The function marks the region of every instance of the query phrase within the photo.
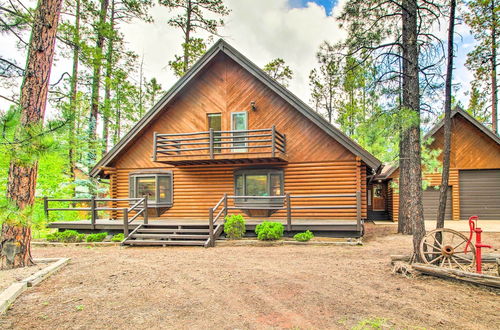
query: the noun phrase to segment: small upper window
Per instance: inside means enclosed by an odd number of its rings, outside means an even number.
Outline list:
[[[134,198],[141,198],[144,196],[148,196],[148,206],[157,207],[165,207],[172,206],[173,202],[172,175],[172,171],[153,170],[155,171],[146,171],[134,172],[130,174],[129,183],[129,197]]]

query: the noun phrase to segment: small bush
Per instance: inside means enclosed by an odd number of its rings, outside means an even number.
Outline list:
[[[315,237],[311,231],[307,230],[306,232],[298,233],[292,237],[297,241],[302,242],[306,242],[310,240]]]
[[[260,224],[256,226],[255,233],[257,234],[257,238],[260,240],[277,240],[281,238],[283,236],[284,228],[283,224],[282,224],[278,222],[269,222],[265,221]]]
[[[241,215],[229,215],[231,216],[226,216],[224,226],[224,231],[228,239],[239,239],[243,237],[246,231],[245,222],[244,217]]]
[[[66,230],[62,232],[57,232],[47,235],[47,240],[51,242],[58,242],[71,243],[82,242],[85,238],[85,234],[81,233],[76,232],[78,231],[72,230]]]
[[[103,232],[101,233],[89,234],[86,238],[86,242],[101,242],[105,239],[108,234],[107,232]]]
[[[115,235],[111,238],[112,243],[113,242],[120,242],[124,240],[124,235],[123,233],[120,233]]]

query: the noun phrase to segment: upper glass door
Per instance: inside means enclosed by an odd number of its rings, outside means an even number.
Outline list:
[[[214,130],[214,153],[221,153],[221,150],[222,144],[220,143],[221,139],[221,135],[220,131],[222,130],[222,118],[221,113],[211,113],[207,115],[208,124],[208,128]]]
[[[247,112],[232,112],[231,115],[231,131],[244,131],[248,130]],[[246,142],[239,142],[247,139],[244,137],[237,137],[247,135],[247,132],[233,132],[233,147],[238,147],[233,149],[232,148],[233,152],[247,152],[247,146]]]

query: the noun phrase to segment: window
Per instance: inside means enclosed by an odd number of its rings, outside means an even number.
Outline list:
[[[235,196],[283,196],[283,170],[279,169],[243,169],[235,171]],[[246,203],[273,204],[283,204],[283,200],[277,199],[253,199],[250,198],[242,200],[244,199],[237,200],[237,204]]]
[[[168,207],[173,205],[173,197],[172,172],[170,171],[158,170],[133,172],[130,174],[129,181],[129,198],[141,198],[144,196],[148,196],[148,206],[155,207]]]
[[[208,125],[208,129],[212,129],[215,131],[214,136],[214,141],[215,145],[214,152],[217,153],[221,153],[221,149],[220,149],[222,146],[220,142],[221,142],[221,135],[220,131],[222,131],[222,118],[221,113],[209,113],[207,116]]]
[[[246,131],[248,128],[247,112],[232,112],[231,115],[231,131]],[[231,150],[234,152],[247,152],[246,146],[246,142],[237,142],[239,141],[243,141],[247,139],[244,137],[237,137],[239,136],[243,136],[247,135],[247,132],[236,132],[232,134],[233,136],[233,147],[243,147],[241,148],[235,148]]]

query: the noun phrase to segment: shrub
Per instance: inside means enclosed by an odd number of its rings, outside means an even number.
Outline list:
[[[312,232],[308,230],[305,232],[295,234],[293,238],[297,241],[302,242],[306,242],[313,238],[314,236]]]
[[[123,233],[120,233],[115,235],[111,238],[112,243],[113,242],[120,242],[124,240],[124,235]]]
[[[108,234],[107,232],[103,232],[101,233],[89,234],[86,238],[86,242],[101,242],[105,239]]]
[[[47,235],[47,240],[51,242],[59,242],[70,243],[81,242],[85,239],[85,234],[81,233],[76,232],[78,231],[72,230],[66,230],[62,232],[57,232]]]
[[[239,239],[243,237],[246,231],[245,221],[243,216],[241,215],[229,215],[231,216],[226,216],[224,226],[224,231],[228,239]]]
[[[283,236],[284,228],[283,224],[282,224],[278,222],[269,222],[265,221],[260,224],[256,226],[255,233],[257,234],[257,238],[260,240],[277,240],[281,238]]]

